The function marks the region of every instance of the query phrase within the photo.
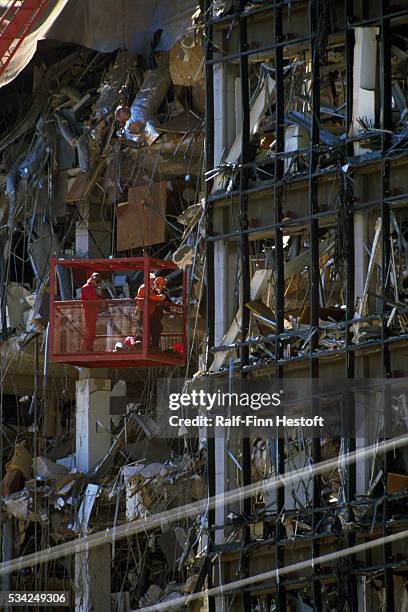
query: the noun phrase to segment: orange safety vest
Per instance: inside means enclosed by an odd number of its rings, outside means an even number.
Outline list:
[[[159,295],[149,291],[149,315],[153,314],[158,304],[164,301],[165,297],[164,295]],[[145,290],[145,286],[143,283],[139,288],[137,293],[136,302],[136,310],[142,313],[144,305]]]

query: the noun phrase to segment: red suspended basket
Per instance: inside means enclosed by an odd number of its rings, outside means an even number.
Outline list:
[[[90,368],[168,366],[181,366],[185,364],[186,344],[186,273],[179,270],[175,263],[146,257],[123,259],[51,259],[49,355],[50,360]],[[81,289],[95,271],[102,277],[102,294],[93,299],[91,290],[91,299],[81,299]],[[168,279],[167,290],[158,296],[152,285],[154,276]],[[119,288],[130,287],[130,296],[124,297]],[[140,290],[141,285],[149,287],[149,291]]]

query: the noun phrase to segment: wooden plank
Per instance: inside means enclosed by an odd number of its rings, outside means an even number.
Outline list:
[[[154,244],[160,243],[165,241],[165,222],[167,187],[166,181],[162,181],[154,184],[151,186],[145,185],[129,188],[128,193],[128,202],[121,204],[117,207],[117,250],[122,251]]]
[[[75,179],[66,196],[66,203],[74,203],[86,200],[93,189],[97,180],[104,168],[107,160],[105,158],[101,158],[94,167],[86,172],[80,172]]]
[[[170,51],[169,65],[171,77],[174,85],[180,85],[188,87],[204,81],[204,54],[200,39],[197,40],[195,45],[190,47],[184,47],[179,39]]]

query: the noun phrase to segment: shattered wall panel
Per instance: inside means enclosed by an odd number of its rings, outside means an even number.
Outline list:
[[[174,85],[182,85],[188,87],[195,84],[203,84],[204,78],[204,53],[201,40],[194,40],[194,36],[179,40],[173,47],[170,53],[170,72]]]
[[[156,183],[151,186],[143,186],[130,188],[128,194],[128,202],[119,205],[117,209],[117,247],[119,251],[156,244],[165,241],[165,218],[167,183],[165,182]]]

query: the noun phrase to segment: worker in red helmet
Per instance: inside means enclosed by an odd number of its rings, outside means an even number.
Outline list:
[[[155,307],[155,302],[161,301],[161,298],[158,298],[156,293],[154,290],[154,282],[156,278],[155,274],[151,273],[149,275],[149,314],[153,311]],[[139,288],[137,293],[136,300],[136,310],[139,314],[143,312],[145,291],[145,284],[143,283]]]
[[[80,299],[82,302],[82,335],[80,347],[82,351],[92,352],[96,335],[96,326],[97,318],[103,299],[101,296],[101,289],[102,277],[98,272],[94,272],[80,290]]]
[[[154,279],[153,283],[153,287],[156,294],[158,295],[162,294],[165,290],[167,286],[167,279],[163,277],[159,276]]]
[[[171,309],[171,302],[165,291],[167,284],[167,280],[163,277],[157,277],[151,273],[149,277],[149,331],[152,348],[160,349],[160,339],[163,329],[162,323],[163,311]],[[139,323],[142,323],[144,302],[145,288],[143,283],[139,288],[136,299],[136,310]]]

